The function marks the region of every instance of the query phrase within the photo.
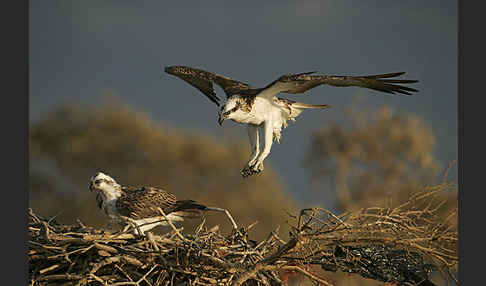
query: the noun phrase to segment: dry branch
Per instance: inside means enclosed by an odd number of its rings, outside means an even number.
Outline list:
[[[265,240],[258,242],[249,239],[248,233],[252,225],[234,230],[229,234],[224,235],[216,228],[208,229],[203,221],[192,234],[185,234],[170,224],[174,236],[161,236],[149,234],[144,238],[127,234],[111,234],[87,227],[79,222],[75,225],[63,225],[41,218],[29,209],[29,271],[30,285],[134,285],[279,285],[285,283],[279,273],[299,273],[319,285],[334,285],[314,270],[316,266],[325,271],[343,271],[369,278],[398,285],[434,285],[427,278],[435,269],[455,280],[457,261],[457,231],[447,223],[453,216],[445,220],[436,214],[442,203],[434,198],[441,188],[433,188],[410,197],[409,201],[393,209],[374,207],[338,216],[325,209],[304,209],[299,215],[290,215],[292,231],[287,241],[280,238],[273,230]]]

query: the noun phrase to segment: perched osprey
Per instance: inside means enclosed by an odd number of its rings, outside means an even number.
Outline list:
[[[134,187],[122,186],[115,181],[112,177],[103,173],[99,172],[90,179],[89,190],[98,192],[96,198],[98,207],[107,215],[112,219],[116,221],[126,222],[133,227],[134,234],[144,235],[145,232],[159,225],[165,226],[168,225],[167,221],[158,210],[158,208],[162,209],[168,220],[172,222],[182,221],[186,218],[196,218],[201,216],[202,212],[210,210],[226,212],[226,210],[218,208],[212,208],[198,204],[192,200],[177,200],[175,195],[155,187]],[[231,219],[234,225],[234,221]]]
[[[264,171],[263,162],[270,152],[273,140],[279,143],[282,128],[287,127],[287,120],[294,120],[303,111],[307,109],[326,108],[331,106],[326,104],[316,105],[297,102],[275,96],[279,93],[299,94],[323,84],[341,87],[352,86],[363,87],[391,94],[398,93],[408,95],[418,90],[398,84],[416,83],[417,80],[389,79],[404,74],[404,72],[391,73],[375,75],[359,76],[311,75],[316,72],[309,72],[297,74],[286,74],[262,88],[256,88],[228,77],[194,68],[182,66],[170,66],[165,68],[165,72],[180,78],[199,90],[219,107],[221,99],[217,97],[213,87],[214,82],[224,90],[227,98],[220,109],[218,121],[221,126],[225,119],[230,119],[238,123],[246,124],[252,152],[249,160],[240,173],[245,177]],[[264,147],[260,151],[259,128],[263,129]]]

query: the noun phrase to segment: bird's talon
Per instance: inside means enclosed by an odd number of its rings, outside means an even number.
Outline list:
[[[246,178],[253,175],[261,173],[263,170],[263,166],[260,162],[260,164],[256,163],[251,164],[249,163],[241,170],[241,174],[243,178]]]

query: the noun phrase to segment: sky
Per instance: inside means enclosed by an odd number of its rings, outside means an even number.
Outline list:
[[[330,197],[311,191],[310,174],[303,167],[305,157],[310,147],[312,132],[332,122],[345,122],[343,110],[359,98],[359,105],[370,110],[387,104],[399,112],[417,114],[430,126],[436,137],[436,155],[444,169],[457,155],[457,2],[449,0],[410,1],[346,0],[242,1],[159,1],[107,0],[60,1],[29,1],[29,120],[33,123],[64,103],[78,103],[94,106],[102,103],[104,94],[113,94],[126,104],[148,113],[155,121],[190,132],[204,132],[222,140],[233,138],[248,141],[245,128],[230,121],[221,127],[217,123],[218,108],[197,90],[181,80],[163,72],[163,67],[170,65],[187,65],[222,74],[260,88],[283,74],[316,71],[323,74],[346,75],[361,75],[405,71],[404,78],[420,80],[413,87],[420,90],[416,96],[387,96],[370,90],[321,86],[300,95],[281,95],[286,98],[314,104],[331,104],[333,109],[304,112],[282,132],[281,144],[275,144],[265,163],[276,171],[286,186],[286,191],[303,204]],[[223,90],[217,89],[218,96],[224,98]]]

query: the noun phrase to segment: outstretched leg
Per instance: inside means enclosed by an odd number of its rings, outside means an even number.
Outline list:
[[[247,125],[247,130],[252,151],[251,155],[249,160],[241,172],[242,176],[245,177],[251,175],[250,166],[251,166],[255,163],[256,159],[260,152],[259,135],[258,128],[260,127],[253,125]]]
[[[261,151],[257,157],[256,162],[251,165],[250,168],[251,173],[249,174],[251,175],[259,173],[264,170],[263,163],[264,159],[269,155],[273,142],[273,126],[270,122],[266,121],[263,126],[264,132],[264,146],[263,151]]]

